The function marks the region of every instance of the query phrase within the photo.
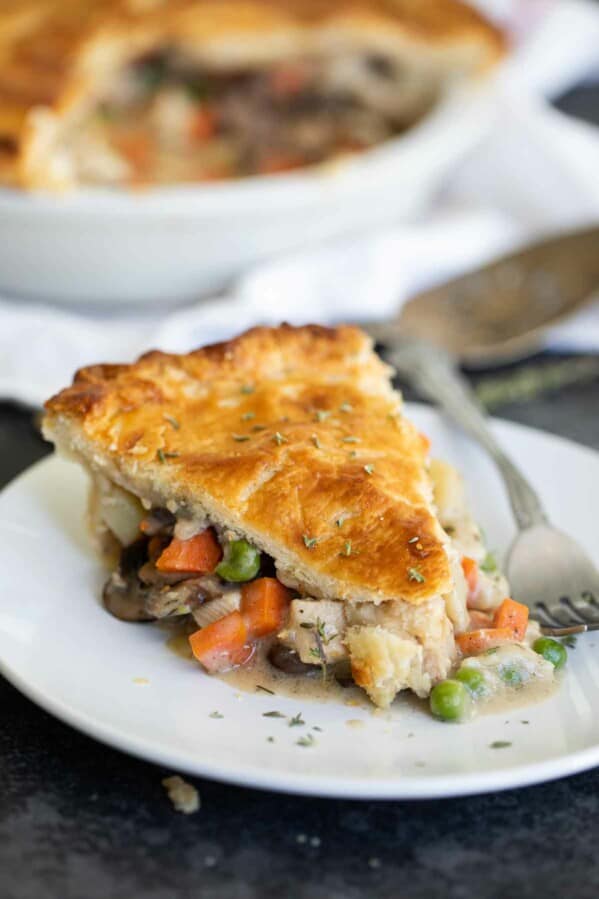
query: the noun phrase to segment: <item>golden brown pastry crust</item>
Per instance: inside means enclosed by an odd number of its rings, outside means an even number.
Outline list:
[[[201,514],[246,536],[276,559],[286,573],[313,596],[378,602],[398,597],[414,604],[453,589],[445,537],[433,512],[424,445],[418,431],[401,414],[401,398],[390,386],[389,371],[373,352],[368,338],[355,327],[283,326],[276,328],[256,328],[233,340],[180,356],[151,352],[132,365],[96,365],[79,371],[72,385],[48,401],[44,426],[47,437],[139,496],[163,505],[174,500],[183,514]]]
[[[290,55],[314,52],[334,52],[340,49],[379,49],[423,55],[429,65],[467,72],[486,67],[502,54],[504,42],[500,31],[459,0],[18,0],[0,0],[0,139],[16,141],[11,165],[0,168],[0,181],[18,180],[24,187],[50,187],[57,176],[45,170],[38,157],[47,153],[59,122],[92,102],[108,77],[131,58],[170,41],[181,45],[208,65],[220,68],[243,65],[256,65]]]

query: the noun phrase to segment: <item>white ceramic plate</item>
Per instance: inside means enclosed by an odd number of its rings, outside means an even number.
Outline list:
[[[0,569],[3,573],[0,601],[0,670],[29,697],[62,720],[107,743],[167,767],[248,786],[328,796],[376,798],[421,798],[465,794],[531,784],[599,765],[599,654],[592,634],[578,640],[559,694],[542,704],[480,719],[468,725],[446,725],[399,700],[388,715],[335,703],[304,702],[261,694],[240,693],[165,649],[165,634],[152,625],[129,625],[111,618],[97,602],[103,575],[89,549],[83,524],[85,481],[77,466],[52,458],[40,463],[15,481],[0,497]],[[508,423],[496,422],[496,432],[540,492],[554,521],[578,538],[592,556],[599,560],[599,455],[560,439]],[[432,438],[434,453],[455,463],[466,473],[474,507],[492,546],[503,551],[514,533],[506,500],[491,462],[433,411],[417,406],[407,411]],[[291,716],[301,712],[306,726],[289,727],[287,720],[263,717],[271,709]],[[309,749],[296,744],[308,732],[316,739]],[[490,748],[495,740],[512,744],[504,749]],[[347,725],[359,718],[363,726]],[[223,718],[210,717],[217,710]]]
[[[325,239],[398,221],[419,212],[455,164],[489,130],[498,109],[491,83],[485,80],[480,84],[460,86],[448,91],[428,116],[406,133],[342,164],[326,165],[286,175],[254,177],[229,182],[159,188],[137,193],[122,190],[86,189],[62,196],[24,193],[18,190],[0,189],[0,291],[12,296],[73,302],[166,304],[190,300],[220,287],[251,264],[292,248],[317,244]]]

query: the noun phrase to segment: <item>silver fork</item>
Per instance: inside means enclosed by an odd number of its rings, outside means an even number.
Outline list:
[[[560,636],[599,629],[599,571],[575,541],[551,525],[534,490],[497,441],[489,427],[487,419],[468,383],[460,374],[451,356],[439,348],[415,339],[403,339],[394,332],[386,342],[389,359],[400,375],[422,395],[437,404],[480,445],[486,450],[495,462],[505,484],[518,529],[518,533],[508,553],[506,572],[514,599],[529,606],[532,615],[540,621],[542,634]],[[376,336],[380,341],[381,331],[377,328]]]

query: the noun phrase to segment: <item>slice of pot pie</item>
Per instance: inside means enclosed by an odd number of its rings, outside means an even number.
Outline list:
[[[145,185],[203,181],[284,171],[322,162],[376,145],[414,125],[434,104],[442,92],[457,80],[471,79],[492,66],[504,51],[501,33],[474,10],[456,0],[172,0],[71,0],[67,3],[29,0],[0,12],[0,179],[29,188],[59,190],[80,185]]]
[[[207,672],[219,673],[266,655],[277,667],[300,674],[322,671],[330,677],[350,675],[378,707],[388,706],[398,692],[408,689],[423,697],[449,674],[461,657],[525,640],[526,621],[507,597],[507,585],[490,560],[466,503],[462,482],[452,466],[429,459],[428,440],[403,416],[401,396],[391,387],[390,370],[373,351],[370,339],[355,327],[286,326],[253,329],[232,340],[183,355],[150,352],[131,365],[96,365],[78,371],[73,384],[48,401],[43,433],[62,452],[82,463],[91,476],[89,516],[96,544],[111,571],[102,596],[109,612],[126,621],[176,619],[186,624],[193,653]]]

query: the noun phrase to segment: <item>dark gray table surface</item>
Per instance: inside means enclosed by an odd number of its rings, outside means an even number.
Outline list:
[[[405,899],[524,899],[599,896],[599,769],[546,785],[480,797],[422,802],[361,802],[289,797],[196,780],[202,799],[202,809],[188,818],[173,811],[160,782],[170,772],[121,754],[82,735],[45,714],[0,677],[0,899],[205,899],[364,899],[390,897]],[[499,413],[504,417],[568,436],[599,450],[599,381],[593,381],[520,405],[504,406]],[[6,482],[48,451],[31,424],[30,413],[0,404],[0,483]],[[565,104],[590,119],[597,118],[597,91],[572,93]]]

